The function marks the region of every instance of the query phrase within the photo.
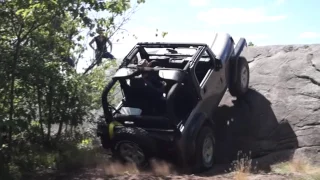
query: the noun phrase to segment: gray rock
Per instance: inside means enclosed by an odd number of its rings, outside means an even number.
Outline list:
[[[257,157],[282,151],[291,153],[290,158],[299,154],[304,154],[311,157],[312,161],[316,163],[320,163],[320,62],[320,45],[292,45],[288,46],[275,46],[249,47],[241,54],[249,60],[250,72],[250,89],[243,99],[237,100],[226,93],[216,113],[217,115],[217,161],[222,162],[236,158],[237,152],[240,151],[247,153],[251,152],[252,156]]]

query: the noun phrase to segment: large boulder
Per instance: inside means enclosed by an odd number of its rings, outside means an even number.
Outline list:
[[[240,150],[246,153],[251,152],[252,156],[256,157],[278,153],[273,159],[269,156],[265,160],[271,161],[271,159],[284,160],[302,155],[309,158],[312,162],[320,164],[320,54],[320,45],[293,45],[281,46],[276,46],[249,47],[241,54],[246,57],[249,63],[250,71],[250,90],[242,99],[238,99],[231,97],[228,92],[224,97],[216,113],[217,123],[216,135],[217,137],[217,162],[227,162],[235,158]]]

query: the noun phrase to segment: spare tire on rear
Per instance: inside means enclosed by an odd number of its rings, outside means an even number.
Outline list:
[[[146,167],[149,163],[149,160],[157,155],[157,150],[155,141],[149,136],[148,132],[141,128],[133,127],[122,127],[115,130],[114,137],[112,141],[113,145],[111,149],[114,158],[127,162],[135,163],[137,167],[142,168]]]

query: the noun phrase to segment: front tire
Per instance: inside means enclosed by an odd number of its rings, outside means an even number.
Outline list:
[[[238,60],[237,66],[232,68],[231,75],[232,73],[232,77],[234,77],[235,69],[237,73],[237,76],[235,82],[231,81],[230,85],[229,86],[229,91],[231,95],[236,97],[240,97],[245,94],[248,90],[249,89],[250,71],[248,63],[245,57],[241,56],[240,56]]]
[[[196,173],[210,169],[213,166],[214,162],[214,158],[215,140],[213,130],[208,126],[203,126],[200,131],[196,141],[196,165],[194,169],[195,174]]]

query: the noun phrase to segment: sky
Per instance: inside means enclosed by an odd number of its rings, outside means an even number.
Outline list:
[[[130,36],[125,36],[123,40],[121,36],[115,36],[110,40],[114,41],[112,54],[117,58],[123,58],[133,47],[138,42],[154,41],[159,42],[198,42],[211,44],[213,40],[215,33],[229,33],[234,39],[237,42],[240,37],[246,38],[247,42],[252,42],[257,46],[272,45],[297,44],[311,44],[320,43],[320,23],[318,23],[320,18],[320,0],[213,0],[147,0],[144,4],[139,6],[138,10],[131,18],[131,19],[123,28],[129,32]],[[84,67],[88,67],[85,61],[94,57],[94,53],[92,49],[88,48],[78,66],[79,72]],[[169,32],[165,38],[155,36],[156,30]],[[103,12],[98,13],[92,13],[93,16],[108,16]],[[87,47],[92,37],[88,36],[84,42]],[[133,34],[137,36],[137,39],[132,37]],[[121,39],[117,43],[116,39]]]

